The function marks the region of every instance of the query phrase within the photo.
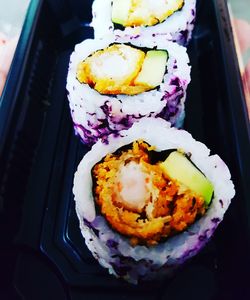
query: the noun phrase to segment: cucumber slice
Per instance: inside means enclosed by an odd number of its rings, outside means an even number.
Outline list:
[[[147,52],[145,59],[143,63],[142,68],[139,74],[135,80],[135,84],[138,85],[143,85],[147,86],[151,88],[154,88],[162,83],[166,67],[166,64],[168,56],[167,52],[162,50],[152,50]]]
[[[170,154],[165,161],[160,164],[161,167],[164,173],[171,178],[183,184],[198,195],[202,195],[207,206],[211,201],[214,189],[212,183],[187,159],[184,155],[177,151]]]
[[[128,18],[129,13],[131,6],[131,0],[113,0],[112,15],[112,22],[118,24],[122,25],[124,26]]]

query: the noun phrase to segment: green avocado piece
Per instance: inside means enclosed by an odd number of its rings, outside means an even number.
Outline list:
[[[161,167],[164,173],[171,178],[183,184],[198,195],[203,196],[206,205],[208,206],[211,201],[214,189],[212,184],[184,155],[177,151],[174,151],[169,155],[165,161],[160,164]]]
[[[113,0],[112,13],[112,22],[118,24],[125,26],[124,25],[126,22],[127,21],[131,5],[131,0]]]
[[[162,83],[166,67],[166,63],[168,58],[168,54],[167,51],[159,50],[151,50],[147,52],[143,63],[142,68],[139,74],[135,80],[135,84],[138,85],[143,85],[147,86],[151,88],[154,88]]]

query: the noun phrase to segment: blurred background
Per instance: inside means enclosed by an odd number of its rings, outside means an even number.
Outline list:
[[[250,4],[250,0],[228,0],[229,9],[231,16],[232,25],[235,39],[236,50],[237,52],[240,70],[247,104],[249,119],[250,117],[250,11],[249,6]]]
[[[5,83],[12,60],[14,54],[26,13],[30,0],[0,0],[0,96],[1,96]]]
[[[4,34],[10,38],[15,36],[19,33],[23,23],[27,9],[30,0],[0,0],[0,32]]]

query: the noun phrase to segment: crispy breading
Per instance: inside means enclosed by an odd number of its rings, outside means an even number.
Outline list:
[[[164,175],[158,164],[150,164],[150,151],[154,149],[142,141],[137,141],[133,143],[132,148],[117,154],[110,154],[105,157],[103,161],[95,165],[93,169],[93,176],[95,184],[94,189],[96,202],[100,208],[101,212],[106,218],[112,228],[122,234],[129,237],[133,245],[138,244],[154,245],[158,243],[159,241],[184,230],[195,221],[197,217],[202,216],[205,212],[205,206],[203,197],[196,195],[185,187],[181,186],[178,182],[171,180]],[[142,209],[130,208],[120,200],[119,192],[123,183],[119,181],[119,169],[132,162],[135,162],[147,176],[145,176],[145,184],[150,190],[150,198],[145,200],[145,205]]]
[[[127,45],[119,44],[114,44],[102,50],[99,50],[78,64],[77,73],[77,78],[80,83],[85,83],[92,87],[101,94],[122,94],[133,95],[141,93],[151,89],[151,87],[144,85],[135,85],[134,81],[141,69],[146,54],[140,50]]]
[[[162,22],[165,20],[177,11],[182,8],[184,4],[184,0],[156,0],[158,1],[150,0],[132,0],[131,5],[128,16],[127,21],[122,24],[124,27],[131,26],[129,27],[136,26],[152,26]]]

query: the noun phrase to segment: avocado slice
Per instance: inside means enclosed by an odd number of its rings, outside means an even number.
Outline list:
[[[124,26],[128,18],[129,13],[131,5],[131,0],[113,0],[112,15],[112,22]]]
[[[168,54],[167,51],[159,50],[151,50],[146,53],[146,56],[143,63],[142,68],[139,74],[135,80],[135,84],[138,85],[144,85],[153,88],[160,85],[162,82],[166,67],[166,63],[168,58]]]
[[[188,187],[192,191],[198,195],[203,196],[206,205],[208,206],[211,201],[214,189],[212,184],[184,155],[177,151],[174,151],[169,155],[165,161],[160,164],[161,167],[164,173],[172,179],[178,181]]]

